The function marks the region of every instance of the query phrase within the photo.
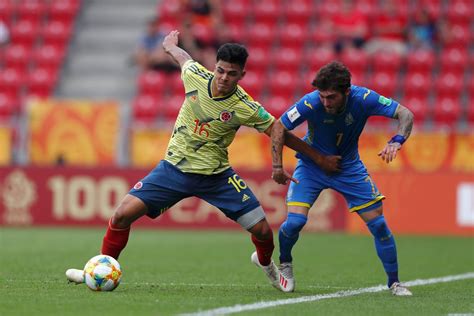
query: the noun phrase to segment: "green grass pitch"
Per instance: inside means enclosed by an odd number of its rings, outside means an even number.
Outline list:
[[[82,268],[87,260],[98,253],[104,229],[58,229],[0,228],[0,315],[173,315],[203,311],[219,308],[308,296],[320,295],[375,286],[385,283],[385,276],[369,236],[355,236],[340,234],[303,233],[294,251],[295,276],[297,283],[296,293],[281,293],[270,286],[263,274],[249,261],[253,248],[248,234],[242,231],[228,232],[133,230],[129,243],[119,260],[123,270],[122,284],[113,292],[94,292],[81,285],[67,284],[64,274],[66,269],[72,267]],[[388,291],[328,299],[241,312],[237,315],[439,315],[474,313],[474,278],[458,281],[411,287],[414,297],[393,297]],[[465,237],[397,236],[401,281],[456,275],[474,271],[474,239]],[[277,250],[273,259],[277,259]]]

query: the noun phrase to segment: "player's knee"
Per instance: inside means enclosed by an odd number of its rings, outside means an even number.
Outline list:
[[[381,215],[371,220],[366,223],[372,235],[378,240],[383,242],[384,241],[389,240],[392,236],[391,231],[390,231],[383,215]]]
[[[288,237],[292,237],[297,236],[307,222],[307,216],[303,214],[293,213],[288,213],[288,216],[286,221],[282,224],[281,229],[280,229],[282,233]]]
[[[273,233],[271,228],[268,223],[265,219],[263,219],[252,227],[249,231],[258,239],[261,240],[265,240],[272,239],[273,237]]]

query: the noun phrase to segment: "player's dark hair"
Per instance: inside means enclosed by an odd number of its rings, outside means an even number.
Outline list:
[[[321,91],[326,91],[331,90],[343,93],[345,93],[351,85],[351,74],[348,68],[343,64],[339,62],[335,61],[322,67],[318,72],[315,78],[312,83],[312,85]]]
[[[234,43],[225,43],[218,49],[216,59],[217,63],[220,60],[230,63],[234,64],[238,64],[243,70],[244,68],[248,57],[248,53],[246,47],[240,44]]]

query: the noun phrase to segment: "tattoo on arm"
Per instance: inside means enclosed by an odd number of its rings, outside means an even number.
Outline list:
[[[410,136],[413,126],[413,122],[414,116],[412,112],[408,109],[405,107],[401,105],[399,105],[399,107],[396,112],[395,118],[399,120],[398,134],[404,136],[406,140]]]

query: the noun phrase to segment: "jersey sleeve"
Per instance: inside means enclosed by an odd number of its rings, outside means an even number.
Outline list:
[[[269,112],[267,112],[265,108],[258,103],[257,102],[253,102],[254,104],[258,106],[258,107],[254,113],[254,114],[249,117],[249,119],[243,124],[246,126],[254,128],[260,132],[264,132],[266,130],[271,126],[275,119]]]
[[[310,98],[306,95],[298,101],[283,114],[280,119],[283,124],[288,130],[292,130],[298,126],[302,123],[307,120],[307,118],[311,115],[314,110],[315,106],[314,101],[310,101]]]
[[[394,100],[381,95],[376,92],[372,90],[367,90],[367,91],[362,98],[363,108],[365,109],[368,116],[383,116],[391,118],[394,116],[399,104],[398,102]]]

